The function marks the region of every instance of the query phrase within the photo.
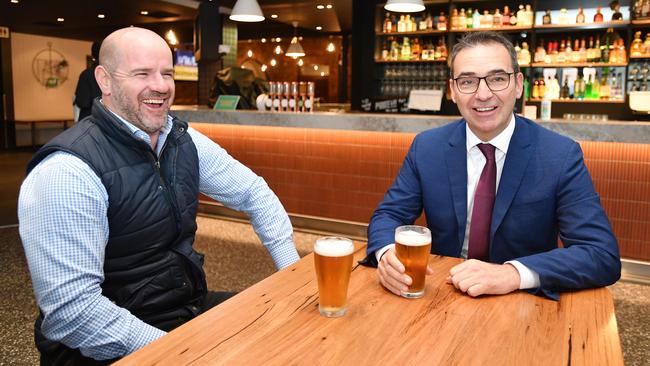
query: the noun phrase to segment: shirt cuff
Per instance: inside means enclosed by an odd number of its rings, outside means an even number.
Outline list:
[[[389,244],[375,251],[375,254],[378,264],[383,254],[390,249],[395,247],[395,244]]]
[[[522,290],[540,287],[540,282],[538,273],[530,269],[521,263],[515,260],[512,261],[507,261],[503,264],[511,264],[516,268],[519,273],[520,277],[520,284],[519,289]]]

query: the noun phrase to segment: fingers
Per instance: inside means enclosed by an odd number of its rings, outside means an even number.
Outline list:
[[[410,277],[404,274],[404,267],[400,261],[396,258],[394,249],[389,249],[382,257],[378,265],[378,271],[377,271],[380,283],[388,290],[397,295],[401,295],[401,293],[408,290],[408,285],[410,285],[412,281]]]
[[[447,279],[447,283],[453,284],[455,288],[473,297],[485,294],[505,294],[519,289],[519,276],[517,270],[509,264],[503,265],[488,263],[476,260],[468,260],[450,269],[450,275]]]

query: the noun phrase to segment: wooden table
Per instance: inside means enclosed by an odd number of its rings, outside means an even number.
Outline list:
[[[121,365],[213,365],[217,364],[238,365],[543,365],[623,365],[623,361],[612,298],[608,289],[602,288],[562,294],[561,300],[557,302],[521,292],[501,296],[469,297],[444,282],[449,269],[461,259],[431,255],[430,263],[436,273],[427,278],[426,293],[422,299],[403,299],[384,290],[378,282],[375,269],[355,265],[350,282],[348,314],[341,318],[327,318],[320,316],[317,308],[318,296],[312,253],[295,264],[278,272],[117,363]],[[357,247],[355,261],[363,257],[364,247]]]

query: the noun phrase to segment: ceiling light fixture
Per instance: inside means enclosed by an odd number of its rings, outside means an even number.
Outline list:
[[[105,14],[98,14],[97,17],[101,19],[104,19],[105,18]]]
[[[174,46],[178,44],[178,40],[173,30],[170,29],[165,35],[165,37],[170,45]]]
[[[144,10],[140,11],[140,14],[143,15],[148,15],[149,13],[148,11]]]
[[[317,9],[321,10],[325,8],[325,6],[321,4],[319,4],[315,7],[317,7]]]
[[[273,14],[272,13],[271,18],[275,19],[279,17],[278,16],[277,14]]]
[[[268,67],[266,66],[268,65],[264,64],[261,66],[261,71],[264,72],[266,71]]]
[[[384,7],[386,10],[394,12],[419,12],[425,10],[425,7],[422,0],[388,0]]]
[[[259,5],[256,0],[237,0],[233,8],[229,19],[240,22],[262,22],[265,18]]]
[[[326,48],[327,52],[331,52],[330,53],[335,51],[335,44],[334,46],[333,42],[329,42],[329,43]]]
[[[298,22],[293,20],[292,24],[294,28],[294,35],[286,52],[285,55],[291,57],[295,59],[296,58],[305,56],[305,54],[304,50],[300,44],[297,35],[297,30]]]
[[[261,43],[266,43],[267,42],[266,38],[261,38]]]
[[[303,59],[299,59],[297,63],[298,65],[298,66],[302,67],[304,64],[304,63]]]
[[[278,55],[282,54],[282,50],[280,46],[281,45],[277,45],[274,50],[274,53]]]
[[[321,30],[324,28],[321,26],[316,26],[316,30],[320,31]]]
[[[252,58],[253,56],[253,52],[250,48],[247,52],[247,56],[248,58]]]
[[[327,4],[326,7],[327,9],[331,9],[334,7],[330,4]]]
[[[272,67],[275,67],[277,64],[277,62],[274,58],[270,60],[270,63]]]
[[[19,0],[11,0],[11,3],[15,4],[19,3]]]
[[[58,19],[57,17],[57,22],[63,22],[66,20],[64,18],[60,17]]]

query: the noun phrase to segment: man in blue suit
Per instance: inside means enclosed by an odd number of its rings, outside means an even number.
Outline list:
[[[379,280],[386,289],[400,296],[411,282],[395,253],[394,242],[395,227],[411,224],[424,212],[432,237],[432,253],[470,259],[451,268],[447,282],[471,296],[508,293],[519,289],[556,299],[560,298],[557,292],[610,285],[620,278],[620,256],[616,240],[585,165],[580,147],[575,141],[548,130],[513,113],[516,99],[522,95],[523,81],[516,59],[516,52],[508,39],[495,32],[470,33],[454,46],[450,56],[451,94],[463,118],[456,122],[418,134],[413,142],[397,177],[373,215],[369,226],[366,264],[377,265]],[[492,181],[491,199],[484,191],[491,171]],[[558,234],[563,244],[558,246]]]

